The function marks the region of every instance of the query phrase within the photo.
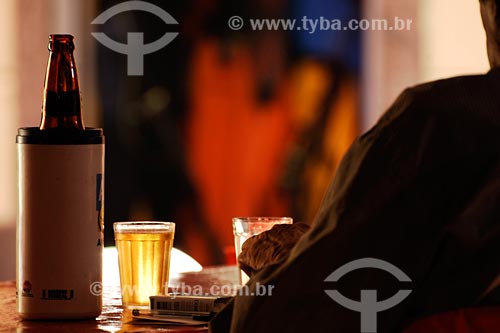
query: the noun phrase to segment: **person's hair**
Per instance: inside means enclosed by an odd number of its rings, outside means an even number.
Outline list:
[[[494,0],[496,5],[496,22],[497,26],[500,25],[500,0]]]
[[[478,0],[482,3],[485,3],[490,1],[494,1],[496,5],[496,11],[497,11],[496,15],[496,19],[497,25],[500,25],[500,0]]]

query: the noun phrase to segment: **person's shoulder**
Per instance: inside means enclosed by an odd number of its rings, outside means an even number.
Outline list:
[[[485,74],[460,76],[438,80],[416,85],[408,88],[403,91],[389,109],[384,113],[375,126],[370,132],[380,132],[395,127],[414,126],[418,124],[422,125],[434,118],[439,117],[445,119],[453,118],[457,119],[475,117],[487,118],[498,117],[497,111],[500,107],[500,70],[494,70]]]
[[[500,69],[494,69],[485,74],[458,76],[429,82],[417,85],[406,89],[402,95],[404,99],[411,99],[412,103],[421,104],[425,106],[435,106],[440,107],[447,106],[447,110],[453,107],[463,107],[468,105],[470,101],[482,101],[486,100],[493,101],[500,103],[500,96],[497,92],[500,87]]]
[[[419,84],[404,90],[397,99],[391,108],[394,109],[396,114],[400,114],[404,111],[410,112],[414,110],[419,114],[431,112],[453,112],[466,113],[473,110],[478,111],[489,109],[498,109],[500,106],[500,95],[498,92],[500,88],[500,69],[494,69],[485,74],[458,76]]]

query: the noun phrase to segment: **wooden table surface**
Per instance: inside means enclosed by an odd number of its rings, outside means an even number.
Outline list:
[[[26,332],[39,333],[52,332],[59,333],[67,332],[78,333],[109,332],[208,332],[207,327],[183,327],[144,325],[134,325],[126,324],[122,317],[123,311],[119,286],[103,286],[103,310],[101,315],[94,320],[76,321],[32,321],[22,320],[16,313],[15,281],[0,282],[0,333],[9,332],[22,333]],[[213,286],[230,288],[234,288],[237,284],[238,278],[238,271],[235,265],[207,268],[200,272],[184,273],[170,280],[170,286],[183,286],[187,288],[195,286],[206,294],[213,290]]]

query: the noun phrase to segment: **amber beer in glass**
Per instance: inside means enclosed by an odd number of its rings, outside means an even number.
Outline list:
[[[175,228],[175,224],[171,222],[138,221],[136,222],[118,222],[114,223],[115,242],[117,247],[120,273],[120,281],[122,293],[122,303],[125,308],[144,307],[149,307],[149,296],[162,295],[167,291],[168,285],[171,252],[173,244]]]

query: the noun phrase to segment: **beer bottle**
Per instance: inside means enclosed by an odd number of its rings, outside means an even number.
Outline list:
[[[73,51],[73,35],[49,35],[49,57],[45,81],[41,122],[40,127],[26,127],[18,129],[17,137],[19,202],[18,207],[16,260],[17,312],[23,319],[84,319],[97,317],[102,311],[102,262],[104,199],[104,136],[101,128],[84,128],[81,115],[79,85]]]
[[[74,128],[84,130],[84,125],[82,120],[81,111],[79,84],[75,60],[73,54],[75,48],[72,35],[64,34],[53,34],[49,36],[49,56],[45,80],[40,129],[42,130],[54,128]]]

